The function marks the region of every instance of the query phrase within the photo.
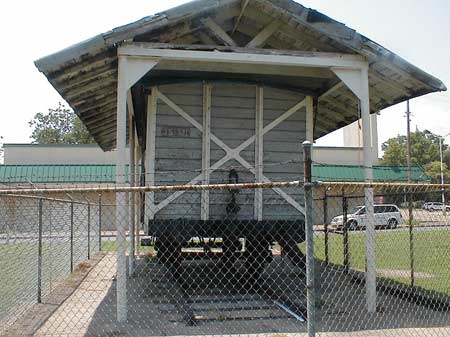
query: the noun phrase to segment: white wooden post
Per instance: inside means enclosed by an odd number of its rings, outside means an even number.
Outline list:
[[[263,143],[264,113],[264,91],[263,87],[257,86],[256,89],[256,107],[255,130],[255,182],[262,182],[263,170]],[[254,212],[255,212],[254,216],[256,220],[261,221],[263,217],[263,189],[255,189]]]
[[[372,188],[365,188],[366,226],[366,293],[367,309],[369,313],[375,313],[377,304],[376,291],[376,262],[375,239],[374,206],[374,196]],[[372,145],[371,128],[370,105],[369,88],[368,67],[361,68],[361,98],[360,96],[363,134],[363,144],[364,148],[363,152],[365,172],[365,182],[373,182],[373,158]]]
[[[118,75],[117,98],[116,162],[116,185],[125,185],[126,148],[126,131],[128,90],[143,76],[155,66],[159,62],[150,58],[145,60],[141,58],[130,57],[122,55],[118,55]],[[117,249],[117,281],[116,285],[117,301],[117,320],[124,323],[127,319],[127,270],[126,247],[126,232],[128,217],[128,198],[126,192],[116,192],[116,221],[117,235],[116,239]]]
[[[372,150],[373,160],[374,162],[378,162],[378,125],[377,121],[379,112],[376,113],[371,115],[371,130]]]
[[[373,181],[373,160],[370,111],[369,81],[368,76],[368,64],[354,69],[336,68],[331,69],[347,86],[360,100],[363,135],[363,159],[365,170],[365,182],[369,183]],[[365,203],[366,213],[365,217],[366,237],[366,302],[368,313],[376,313],[376,263],[375,240],[374,207],[374,196],[372,188],[365,188]]]
[[[313,143],[314,141],[314,102],[313,97],[309,96],[306,96],[306,141]]]
[[[205,184],[209,184],[210,178],[210,135],[211,113],[211,101],[212,87],[210,83],[203,83],[203,109],[202,152],[202,172],[203,176],[202,183]],[[204,189],[201,193],[201,220],[209,220],[209,191]]]
[[[136,193],[135,196],[135,248],[136,256],[140,256],[140,240],[141,218],[141,206],[140,208],[141,202],[141,193]],[[135,186],[140,186],[141,167],[140,162],[141,164],[141,148],[139,144],[136,130],[135,129],[136,134],[135,135],[135,160],[134,183]]]
[[[146,153],[145,157],[146,163],[146,185],[155,185],[155,168],[156,136],[156,116],[157,110],[158,88],[155,86],[151,88],[151,94],[148,98],[147,107],[147,117],[146,140]],[[154,192],[146,193],[145,202],[145,216],[144,231],[148,234],[148,221],[154,218],[155,210],[155,197]]]
[[[134,116],[134,112],[131,92],[129,90],[127,94],[128,118],[128,124],[129,146],[129,169],[128,176],[130,188],[135,186],[135,139]],[[136,227],[135,220],[135,192],[128,192],[129,208],[128,207],[129,214],[129,235],[130,239],[129,246],[130,247],[129,254],[129,275],[133,274],[135,262],[135,231]]]
[[[126,271],[127,267],[126,254],[126,233],[127,215],[125,211],[127,202],[127,193],[119,191],[116,195],[116,219],[117,235],[116,239],[117,247],[117,284],[116,288],[117,296],[117,320],[124,323],[127,319],[127,278]],[[116,184],[121,185],[125,185],[126,140],[126,127],[127,85],[127,58],[120,55],[118,63],[118,76],[117,99],[117,124],[116,147]]]

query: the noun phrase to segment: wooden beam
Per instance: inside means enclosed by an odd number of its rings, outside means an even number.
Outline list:
[[[275,20],[267,26],[262,30],[248,43],[246,47],[251,48],[258,48],[264,46],[265,42],[280,28],[282,24],[280,21]]]
[[[124,208],[127,204],[126,199],[126,193],[121,192],[116,194],[116,201],[115,218],[116,224],[117,262],[116,293],[117,303],[116,307],[117,313],[117,321],[121,322],[125,322],[127,318],[128,307],[127,302],[127,277],[126,272],[127,268],[126,253],[126,230],[128,219],[127,213]],[[126,129],[127,111],[126,103],[128,87],[127,85],[128,81],[127,74],[129,65],[126,57],[119,57],[118,72],[117,102],[116,147],[116,184],[123,186],[125,182],[126,150]]]
[[[158,87],[151,87],[151,94],[148,98],[147,109],[146,148],[145,161],[146,161],[145,166],[146,171],[145,180],[145,185],[155,185],[155,169],[156,147],[156,117],[157,111]],[[145,223],[147,225],[149,219],[153,219],[155,214],[155,196],[153,192],[146,193],[145,204],[146,202]]]
[[[135,113],[134,108],[132,94],[130,89],[127,93],[127,107],[129,114],[129,118],[136,116],[135,115]]]
[[[235,41],[231,38],[225,30],[214,21],[210,18],[206,18],[208,19],[203,20],[203,24],[208,28],[213,35],[226,45],[236,47],[237,45]]]
[[[166,61],[162,60],[155,69],[160,70],[187,71],[218,72],[242,74],[241,73],[263,75],[261,74],[295,77],[304,77],[326,79],[331,79],[335,77],[332,72],[326,69],[307,67],[269,67],[262,65],[254,65],[231,63],[207,62],[174,61]]]
[[[210,183],[210,144],[211,136],[210,132],[211,120],[211,105],[212,85],[209,83],[203,83],[203,119],[202,146],[202,172],[203,176],[202,183],[206,185]],[[203,190],[201,194],[201,220],[209,220],[209,190]]]
[[[308,141],[312,143],[314,142],[314,106],[313,97],[307,95],[306,100],[306,141]]]
[[[236,22],[232,30],[231,35],[234,35],[238,27],[244,13],[249,3],[249,0],[243,0],[243,4],[240,12],[238,18],[237,16]]]
[[[252,49],[233,47],[227,47],[222,51],[216,46],[197,46],[203,50],[188,50],[188,48],[192,49],[197,47],[195,46],[176,46],[164,44],[142,43],[130,43],[118,48],[118,54],[143,58],[147,57],[161,60],[161,59],[182,61],[213,62],[247,64],[256,64],[270,66],[291,66],[323,68],[339,67],[353,69],[359,69],[367,66],[367,62],[361,56],[354,54],[311,52],[281,51],[262,49]],[[204,51],[207,47],[211,47],[211,51]]]
[[[256,86],[256,101],[255,136],[256,136],[255,143],[255,182],[262,182],[263,170],[263,135],[264,119],[263,115],[264,111],[264,89],[260,86]],[[263,217],[263,193],[262,189],[255,189],[254,210],[254,216],[255,220],[261,221]]]
[[[207,45],[211,45],[215,44],[215,42],[209,35],[202,31],[199,31],[197,35],[201,42]]]
[[[336,91],[340,90],[341,88],[345,86],[343,82],[341,81],[323,93],[321,94],[319,99],[322,100]]]

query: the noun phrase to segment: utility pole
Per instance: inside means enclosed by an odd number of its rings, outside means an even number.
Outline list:
[[[406,113],[407,123],[407,156],[408,176],[408,182],[409,184],[412,183],[411,163],[411,153],[410,134],[410,124],[411,120],[410,115],[411,115],[410,108],[410,103],[408,99],[407,104],[407,109]]]
[[[411,286],[414,286],[414,278],[415,280],[414,273],[414,248],[413,225],[413,218],[412,199],[412,195],[409,190],[408,201],[408,222],[409,232],[410,254],[410,276]],[[407,104],[407,109],[406,113],[407,123],[407,155],[408,177],[408,184],[412,184],[411,157],[411,153],[410,130],[410,124],[411,120],[410,103],[408,99]]]
[[[446,140],[444,139],[450,135],[450,133],[444,136],[439,136],[440,154],[440,163],[441,177],[442,193],[443,213],[445,216],[446,214],[446,202],[445,197],[444,180],[444,176],[443,149],[443,142]]]

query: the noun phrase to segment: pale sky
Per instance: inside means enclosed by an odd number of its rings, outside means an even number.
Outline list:
[[[186,2],[185,0],[131,0],[119,2],[101,0],[53,1],[48,0],[32,1],[2,1],[0,13],[0,29],[2,33],[2,51],[0,55],[0,135],[5,143],[25,143],[30,141],[31,130],[28,123],[36,112],[45,111],[50,107],[56,107],[58,102],[63,100],[35,67],[33,61],[103,32]],[[446,0],[298,0],[304,5],[318,10],[356,30],[408,60],[415,65],[437,77],[450,88],[450,1]],[[450,132],[450,92],[430,95],[411,101],[412,119],[412,128],[428,129],[434,132],[442,134]],[[381,112],[379,120],[379,135],[380,143],[400,133],[404,134],[406,127],[404,115],[406,105],[402,103]],[[338,131],[319,140],[318,145],[342,145],[342,132]]]

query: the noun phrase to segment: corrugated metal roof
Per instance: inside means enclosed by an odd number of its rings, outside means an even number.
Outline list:
[[[115,165],[0,165],[0,182],[5,183],[90,183],[111,183],[115,181]]]
[[[38,68],[80,117],[98,144],[106,151],[115,147],[116,124],[117,52],[117,48],[123,41],[181,44],[186,45],[203,44],[201,36],[208,32],[201,19],[207,17],[212,17],[228,31],[233,29],[236,18],[241,15],[241,0],[197,0],[167,11],[112,30],[35,62]],[[432,92],[446,90],[445,85],[439,80],[416,67],[392,52],[350,28],[314,10],[306,8],[291,0],[252,0],[243,14],[236,33],[245,38],[250,38],[274,20],[279,20],[282,24],[278,30],[267,42],[265,47],[280,50],[337,52],[342,53],[355,53],[366,57],[370,63],[369,75],[372,112],[376,112],[397,103]],[[358,119],[358,102],[347,88],[343,86],[319,102],[319,113],[316,119],[315,137],[317,138],[351,123]],[[336,79],[324,78],[320,86],[322,94],[336,84]],[[164,79],[168,74],[162,73],[160,77]]]
[[[342,165],[314,165],[313,172],[313,181],[329,181],[363,182],[365,179],[364,167],[360,166]],[[405,166],[374,166],[373,169],[374,181],[379,182],[387,182],[391,181],[402,182],[408,182],[408,177],[407,173],[408,168]],[[412,168],[412,180],[415,182],[431,182],[431,179],[420,166],[414,165]]]
[[[0,183],[115,183],[115,165],[0,165]],[[364,168],[359,166],[319,165],[314,165],[313,170],[313,179],[316,181],[343,181],[360,182],[364,181]],[[374,180],[378,182],[393,181],[407,181],[407,168],[402,166],[398,167],[392,166],[374,166]],[[413,181],[430,182],[432,178],[428,177],[420,166],[412,166],[412,173]],[[126,173],[128,176],[128,166]]]

